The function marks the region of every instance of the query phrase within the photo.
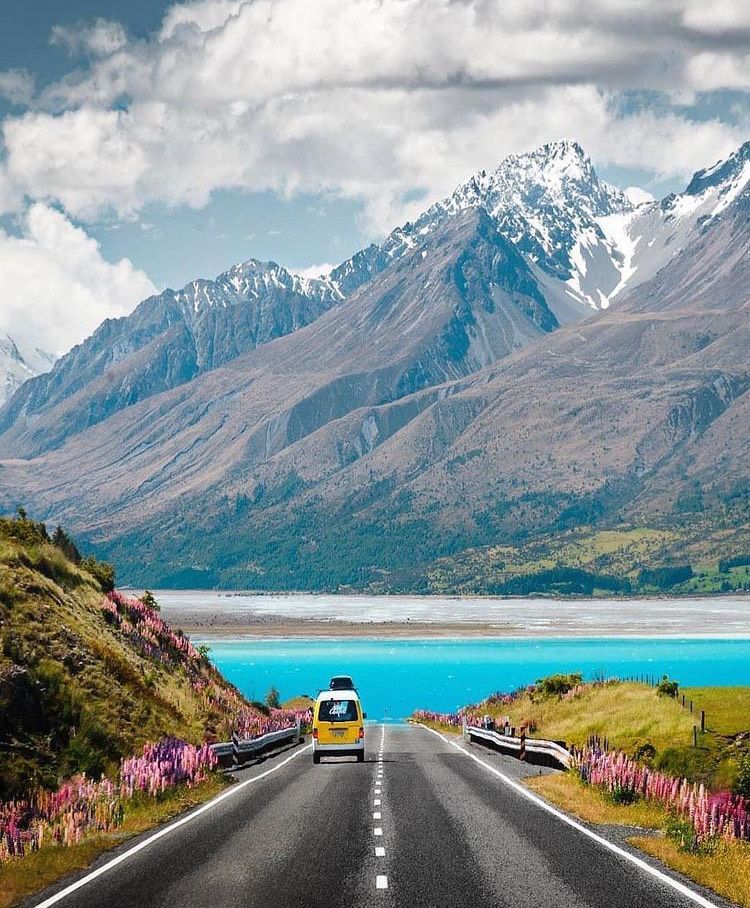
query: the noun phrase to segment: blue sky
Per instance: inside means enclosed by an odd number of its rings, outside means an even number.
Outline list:
[[[4,14],[0,38],[0,261],[0,332],[26,333],[59,352],[89,333],[103,316],[126,313],[147,292],[215,274],[248,257],[273,260],[297,269],[340,261],[449,191],[476,169],[493,167],[506,155],[561,137],[579,140],[602,176],[623,187],[638,185],[659,196],[682,189],[693,171],[725,155],[750,136],[750,5],[744,1],[652,0],[561,1],[552,7],[538,0],[213,0],[167,3],[157,0],[28,0],[23,4],[2,0]]]

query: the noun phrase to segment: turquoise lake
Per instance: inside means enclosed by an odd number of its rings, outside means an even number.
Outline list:
[[[750,685],[750,639],[642,638],[567,638],[482,638],[460,639],[310,638],[207,640],[214,663],[251,699],[262,699],[272,684],[280,690],[282,700],[299,694],[315,695],[333,674],[352,674],[370,719],[400,721],[418,707],[449,712],[498,690],[507,692],[556,671],[581,671],[585,677],[669,674],[683,685]]]

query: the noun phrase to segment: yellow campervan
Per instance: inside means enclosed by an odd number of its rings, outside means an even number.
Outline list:
[[[313,763],[318,764],[322,755],[339,756],[356,756],[358,762],[363,762],[365,757],[364,722],[365,718],[357,692],[352,689],[323,690],[318,696],[315,704],[313,716]]]

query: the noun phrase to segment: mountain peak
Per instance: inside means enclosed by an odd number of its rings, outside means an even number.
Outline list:
[[[750,179],[750,141],[747,141],[726,158],[721,159],[711,166],[696,172],[686,190],[685,195],[696,196],[717,188],[722,196],[730,195],[727,204],[743,190]]]
[[[183,309],[186,314],[198,315],[217,306],[226,307],[233,304],[266,298],[269,293],[281,291],[331,303],[339,300],[342,296],[334,282],[328,279],[310,279],[294,274],[274,261],[265,262],[255,258],[251,258],[229,268],[214,280],[198,279],[189,283],[174,294],[174,299]]]
[[[592,228],[598,218],[632,210],[633,206],[624,193],[600,180],[589,157],[578,142],[565,139],[544,144],[531,151],[507,156],[493,172],[480,171],[456,189],[452,197],[441,205],[454,210],[469,207],[483,207],[495,220],[504,234],[535,262],[554,276],[566,279],[572,274],[570,254],[582,232]]]

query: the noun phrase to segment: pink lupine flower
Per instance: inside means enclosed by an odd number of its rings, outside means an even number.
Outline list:
[[[677,779],[650,769],[621,752],[605,751],[595,746],[574,751],[575,766],[582,780],[611,792],[626,790],[643,799],[655,802],[689,820],[694,829],[697,843],[717,838],[750,841],[750,805],[746,799],[724,791],[711,793],[701,784],[691,783],[684,779]]]

